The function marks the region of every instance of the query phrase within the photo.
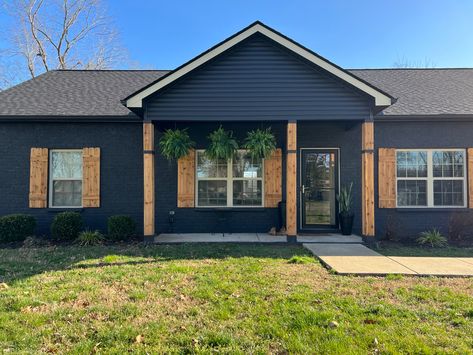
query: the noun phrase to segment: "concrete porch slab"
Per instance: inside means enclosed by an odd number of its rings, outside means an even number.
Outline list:
[[[357,235],[349,235],[347,236],[339,234],[331,233],[326,234],[308,235],[297,235],[297,241],[301,243],[346,243],[348,244],[353,243],[357,244],[362,243],[362,238]]]
[[[427,276],[473,276],[473,264],[470,262],[461,260],[460,258],[448,257],[393,257],[389,257],[389,258],[411,269],[416,271],[417,274]],[[472,258],[464,258],[468,260]]]
[[[287,239],[286,236],[274,236],[263,233],[224,233],[190,233],[188,234],[160,234],[154,238],[155,243],[223,243],[227,242],[236,243],[286,243]]]

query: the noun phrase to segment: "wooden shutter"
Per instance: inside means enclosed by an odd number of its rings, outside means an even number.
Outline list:
[[[468,164],[468,204],[469,208],[473,208],[473,148],[468,148],[467,152],[468,156],[468,160],[467,158]]]
[[[30,177],[29,200],[29,208],[45,208],[47,207],[48,163],[48,148],[31,148],[30,159]]]
[[[84,208],[100,207],[100,148],[83,148],[83,172],[82,195],[82,204]]]
[[[379,208],[396,208],[396,152],[394,148],[379,148],[378,153],[378,188]]]
[[[264,206],[269,208],[274,207],[278,207],[278,203],[282,200],[282,150],[279,148],[273,152],[272,156],[264,160]]]
[[[191,150],[187,156],[183,157],[178,160],[178,189],[177,206],[181,208],[193,208],[195,203],[195,150]]]

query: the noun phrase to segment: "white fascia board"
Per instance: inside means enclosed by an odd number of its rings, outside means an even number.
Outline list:
[[[388,106],[393,103],[390,97],[372,87],[310,52],[284,37],[259,24],[256,24],[200,57],[196,59],[147,88],[126,100],[126,106],[130,108],[141,108],[143,99],[171,83],[186,74],[202,65],[217,56],[254,34],[258,32],[266,36],[332,74],[355,87],[366,93],[374,98],[376,106]]]

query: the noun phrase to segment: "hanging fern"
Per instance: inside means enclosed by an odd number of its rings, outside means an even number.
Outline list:
[[[210,145],[205,152],[208,158],[212,160],[217,160],[221,159],[228,160],[234,157],[238,149],[238,145],[237,141],[233,136],[233,131],[225,131],[221,126],[207,137],[210,141]]]
[[[268,158],[273,152],[276,148],[276,139],[270,128],[264,129],[258,129],[248,132],[246,137],[244,146],[249,152],[253,159],[261,159]]]
[[[191,140],[186,129],[179,130],[181,129],[167,129],[164,133],[160,140],[159,144],[162,154],[166,159],[171,160],[177,160],[187,155],[188,155],[189,151],[194,147],[195,143]]]

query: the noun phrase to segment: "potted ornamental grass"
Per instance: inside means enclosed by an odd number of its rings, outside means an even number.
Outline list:
[[[352,182],[347,186],[342,186],[340,193],[336,196],[339,204],[339,219],[342,235],[350,235],[352,234],[354,215],[352,207],[353,205],[353,184]]]

